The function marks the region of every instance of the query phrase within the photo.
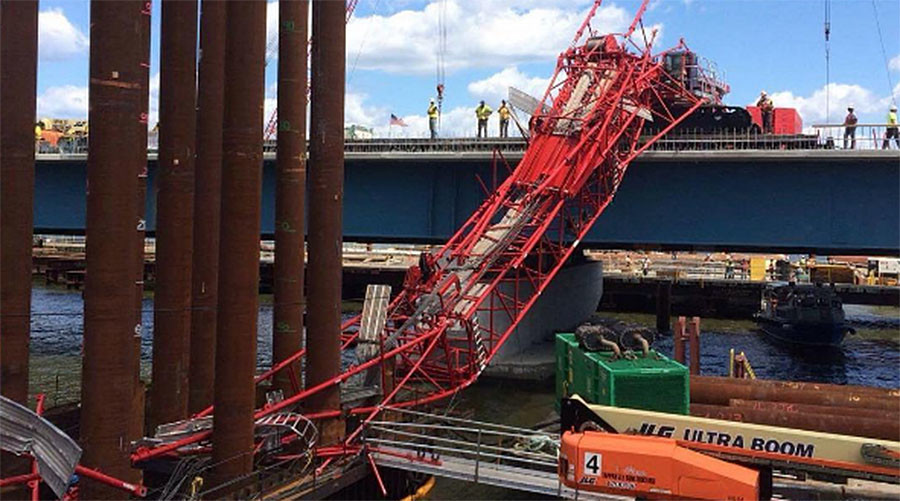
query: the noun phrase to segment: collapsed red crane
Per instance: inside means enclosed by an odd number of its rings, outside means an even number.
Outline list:
[[[351,414],[363,414],[367,423],[384,407],[414,407],[449,397],[473,383],[523,318],[612,199],[631,161],[704,102],[683,88],[666,74],[661,63],[666,53],[684,48],[683,42],[665,52],[652,54],[653,32],[648,39],[640,20],[649,0],[645,0],[625,33],[599,35],[590,24],[602,0],[596,0],[570,47],[559,56],[555,73],[531,122],[531,143],[519,165],[439,251],[426,255],[408,271],[403,289],[389,305],[386,324],[378,339],[379,351],[367,360],[360,360],[334,379],[303,390],[257,411],[256,419],[293,410],[303,400],[329,386],[342,383],[361,373],[380,378],[383,395],[378,406],[352,408]],[[138,449],[132,459],[137,462],[177,451],[183,447],[208,440],[208,430],[155,447]],[[344,324],[342,336],[345,348],[358,340],[360,323],[359,315]],[[304,356],[303,349],[256,379],[260,383]],[[341,410],[305,416],[312,419],[341,414]],[[349,435],[344,444],[352,444],[363,427]],[[642,47],[633,39],[639,26],[643,39]],[[668,105],[676,100],[683,104],[676,111]],[[214,409],[209,408],[194,418],[207,417]],[[647,122],[656,124],[649,133]]]
[[[271,426],[273,416],[295,414],[297,405],[312,394],[366,372],[372,380],[380,378],[382,394],[378,405],[354,408],[348,412],[364,416],[364,425],[385,407],[411,407],[441,400],[459,392],[475,381],[570,256],[613,197],[631,161],[703,103],[664,72],[662,62],[667,52],[684,49],[683,41],[670,50],[652,54],[654,33],[645,34],[640,20],[649,0],[644,0],[630,27],[622,34],[598,34],[590,24],[602,0],[596,0],[569,47],[559,57],[553,77],[530,124],[531,142],[521,162],[438,252],[423,255],[419,265],[409,268],[403,289],[389,305],[385,326],[377,334],[377,350],[367,359],[361,359],[332,380],[301,390],[255,412],[258,428]],[[179,453],[198,454],[208,450],[211,407],[198,414],[188,423],[173,427],[182,431],[176,440],[150,440],[151,445],[139,447],[131,456],[134,463]],[[363,428],[361,424],[341,446],[317,450],[324,457],[358,452],[355,442]],[[361,331],[359,315],[342,325],[343,348],[357,341]],[[261,383],[306,355],[303,349],[255,379]],[[340,415],[341,409],[301,417],[313,419]],[[641,47],[634,39],[640,26]]]

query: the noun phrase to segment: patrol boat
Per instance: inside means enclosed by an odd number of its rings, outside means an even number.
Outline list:
[[[808,346],[839,346],[847,333],[855,333],[854,329],[846,325],[842,302],[833,288],[817,284],[801,284],[788,283],[768,285],[764,291],[761,311],[753,317],[764,333],[776,340],[792,344]]]

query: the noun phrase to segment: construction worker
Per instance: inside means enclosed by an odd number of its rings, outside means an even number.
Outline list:
[[[900,134],[898,134],[897,107],[896,105],[891,105],[887,118],[887,123],[888,125],[883,143],[882,149],[887,149],[890,144],[890,140],[893,138],[899,149],[900,147]]]
[[[761,111],[763,129],[764,133],[773,133],[773,114],[774,106],[772,101],[765,90],[762,90],[756,105]]]
[[[510,115],[510,111],[507,105],[505,100],[501,100],[501,105],[498,109],[499,123],[500,126],[499,130],[501,139],[508,137],[508,131]]]
[[[845,128],[843,139],[843,148],[847,149],[848,136],[851,138],[851,149],[856,149],[856,144],[855,133],[858,120],[854,113],[854,106],[851,104],[848,108],[848,113],[846,116],[843,124]]]
[[[427,112],[429,119],[429,124],[431,140],[437,138],[437,129],[438,115],[439,111],[437,107],[433,98],[431,98],[429,106]]]
[[[491,114],[493,110],[489,106],[488,107],[482,99],[479,106],[475,109],[475,113],[477,118],[477,122],[478,132],[477,137],[480,138],[482,137],[482,130],[485,138],[488,135],[487,130],[488,119]]]

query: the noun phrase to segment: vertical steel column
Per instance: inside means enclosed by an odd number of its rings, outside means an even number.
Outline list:
[[[137,440],[144,436],[146,389],[141,377],[141,347],[143,328],[144,260],[145,238],[145,213],[148,173],[148,165],[146,148],[139,148],[134,151],[137,182],[137,198],[135,224],[137,228],[134,241],[135,246],[133,275],[134,279],[135,322],[136,326],[133,336],[130,367],[133,383],[133,394],[131,420],[129,424],[129,440]],[[147,145],[149,99],[151,17],[152,5],[151,0],[146,0],[143,5],[140,37],[138,42],[139,56],[142,62],[141,67],[140,84],[143,89],[141,93],[141,113],[143,126],[140,131],[140,144]],[[135,477],[125,479],[137,482],[141,477],[140,470],[134,469]]]
[[[2,114],[0,125],[0,243],[0,343],[0,394],[24,404],[28,395],[30,316],[35,140],[34,135],[36,92],[38,1],[0,2],[0,75],[0,107]]]
[[[252,467],[256,353],[260,234],[265,40],[266,36],[266,0],[241,0],[228,2],[225,72],[221,230],[219,292],[215,367],[213,451],[214,485],[250,472]]]
[[[145,151],[146,124],[141,115],[146,87],[142,86],[143,62],[140,43],[135,43],[135,35],[143,31],[145,1],[140,0],[100,1],[91,2],[89,121],[91,125],[87,177],[86,260],[87,270],[84,293],[84,349],[82,379],[81,439],[84,449],[82,464],[120,478],[131,477],[128,431],[133,396],[133,337],[136,326],[134,275],[137,228],[133,217],[138,211],[138,150]],[[84,482],[80,496],[86,499],[125,498],[127,493],[93,482]]]
[[[304,302],[304,206],[306,175],[306,107],[308,38],[307,33],[309,4],[307,0],[280,0],[279,5],[278,109],[277,158],[275,212],[274,309],[272,349],[274,364],[287,358],[300,349],[302,343]],[[288,395],[295,391],[294,385],[300,382],[300,361],[275,375],[274,386]]]
[[[187,418],[190,341],[191,274],[196,116],[195,97],[197,37],[197,0],[162,0],[161,29],[159,184],[157,203],[156,253],[157,273],[154,306],[153,366],[150,394],[150,422],[152,426]]]
[[[308,310],[306,384],[311,386],[333,378],[341,370],[340,349],[343,176],[344,172],[343,131],[345,77],[345,2],[313,0],[313,27],[309,180],[310,187],[309,226]],[[334,384],[327,390],[318,393],[310,398],[310,411],[334,410],[340,408],[340,387]],[[322,424],[320,431],[320,442],[325,445],[333,443],[343,435],[343,426],[338,418]]]
[[[701,366],[700,355],[701,348],[700,343],[700,321],[699,317],[692,317],[687,326],[689,340],[690,360],[690,374],[695,375],[699,375]]]
[[[685,317],[681,316],[677,318],[673,334],[673,356],[674,360],[682,364],[685,364],[685,348],[684,344],[686,338],[685,334],[686,330],[686,321]]]
[[[219,0],[201,0],[199,77],[198,86],[203,91],[198,93],[196,178],[194,196],[193,264],[189,388],[189,413],[196,413],[213,404],[213,395],[216,329],[216,313],[218,282],[219,224],[221,196],[222,156],[222,137],[226,23],[227,4]]]

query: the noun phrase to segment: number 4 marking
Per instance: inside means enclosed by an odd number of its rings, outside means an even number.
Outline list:
[[[597,453],[585,452],[584,457],[584,474],[598,476],[602,468],[602,455]]]

